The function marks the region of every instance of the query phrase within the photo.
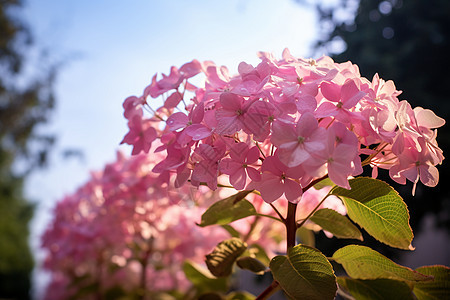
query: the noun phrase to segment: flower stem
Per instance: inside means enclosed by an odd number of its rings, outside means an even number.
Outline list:
[[[319,208],[322,204],[330,195],[330,193],[328,193],[316,206],[309,214],[306,218],[304,218],[298,225],[297,223],[297,228],[299,228],[304,225],[304,224]]]
[[[262,300],[267,299],[271,296],[276,292],[281,289],[281,288],[278,282],[274,280],[271,284],[271,285],[266,288],[255,300]]]
[[[312,187],[316,184],[325,179],[328,178],[328,174],[327,174],[322,177],[318,178],[314,180],[304,188],[302,190],[303,193],[310,189]]]
[[[258,221],[259,221],[260,217],[261,216],[257,215],[254,220],[250,227],[250,228],[248,232],[243,239],[244,242],[247,242],[250,237],[256,226]]]
[[[284,223],[285,219],[283,216],[275,206],[271,203],[269,205],[272,207],[279,217],[281,221],[282,220]]]
[[[296,221],[296,214],[297,204],[296,204],[289,202],[288,205],[288,210],[286,219],[284,221],[286,227],[287,237],[286,235],[287,245],[287,250],[288,250],[296,245],[296,232],[297,228]]]

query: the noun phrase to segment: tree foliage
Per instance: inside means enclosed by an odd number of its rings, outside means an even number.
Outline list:
[[[31,53],[35,50],[31,32],[19,15],[23,2],[18,0],[1,1],[0,2],[0,298],[29,299],[30,281],[30,276],[33,265],[33,261],[28,244],[28,237],[29,233],[28,224],[33,214],[33,205],[26,201],[23,194],[23,183],[26,176],[30,171],[45,164],[47,153],[54,139],[51,135],[38,133],[37,127],[48,120],[49,113],[54,105],[54,99],[52,93],[52,83],[55,73],[53,67],[47,68],[41,64],[35,65],[31,58]]]

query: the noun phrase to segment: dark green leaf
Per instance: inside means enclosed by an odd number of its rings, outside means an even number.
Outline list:
[[[267,266],[268,268],[270,261],[270,260],[268,256],[263,247],[262,247],[258,244],[253,244],[247,247],[249,248],[247,249],[249,256],[250,256],[257,259]]]
[[[242,257],[238,258],[236,262],[238,266],[242,269],[248,270],[252,272],[260,275],[264,274],[264,273],[267,268],[262,262],[255,258],[247,256]]]
[[[241,240],[237,238],[232,238],[227,240],[223,241],[216,246],[212,253],[208,254],[206,257],[206,264],[208,268],[213,275],[217,277],[225,277],[230,275],[232,271],[233,265],[237,258],[245,252],[248,246]]]
[[[225,229],[230,235],[232,237],[240,238],[240,233],[233,227],[231,225],[225,224],[226,225],[221,225],[221,227]]]
[[[303,227],[298,228],[296,233],[298,240],[299,238],[300,243],[306,245],[306,246],[315,247],[315,236],[313,230],[309,229],[308,230],[305,226],[301,226]]]
[[[234,292],[232,293],[231,293],[226,296],[226,300],[254,300],[256,297],[253,295],[249,293],[245,292]]]
[[[315,211],[314,215],[309,219],[318,225],[324,230],[328,231],[338,238],[347,238],[363,240],[362,234],[356,226],[346,217],[331,209],[326,208]]]
[[[241,191],[236,194],[215,203],[207,209],[201,218],[201,223],[198,225],[203,227],[216,224],[223,225],[227,224],[240,219],[257,214],[256,210],[252,204],[248,201],[244,199],[251,191]]]
[[[336,279],[331,264],[321,252],[313,248],[302,245],[298,245],[288,250],[288,256],[277,256],[273,258],[270,264],[274,279],[278,281],[284,292],[290,297],[294,299],[321,300],[334,299],[337,290]]]
[[[428,276],[415,271],[411,269],[397,264],[369,247],[354,245],[349,245],[338,250],[334,253],[332,258],[338,263],[342,265],[349,276],[355,279],[381,279],[379,278],[416,282],[432,280],[432,276]]]
[[[335,186],[335,185],[330,178],[326,178],[322,180],[314,185],[314,188],[317,190],[319,190],[325,187],[331,187]]]
[[[223,300],[223,298],[220,294],[211,292],[207,293],[206,293],[199,296],[198,300]]]
[[[396,248],[413,250],[411,243],[413,238],[413,234],[409,222],[409,214],[406,205],[403,200],[395,190],[386,183],[376,179],[365,177],[362,177],[349,180],[351,191],[340,187],[335,187],[331,190],[331,194],[338,196],[342,199],[347,209],[349,218],[358,224],[379,241]]]
[[[228,289],[227,280],[224,278],[217,278],[211,277],[208,273],[208,271],[193,263],[186,261],[183,266],[183,270],[187,279],[192,282],[193,285],[197,288],[199,292],[203,293],[211,291],[225,291]]]
[[[363,280],[341,277],[337,278],[340,290],[340,293],[349,294],[355,299],[362,300],[380,300],[391,299],[414,300],[411,288],[406,282],[389,279]]]
[[[447,299],[450,295],[450,268],[446,266],[435,265],[437,266],[427,266],[421,267],[416,269],[416,271],[426,275],[434,276],[434,280],[432,281],[416,283],[413,291],[416,296],[418,300],[440,300]]]

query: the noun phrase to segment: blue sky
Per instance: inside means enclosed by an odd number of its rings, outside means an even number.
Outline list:
[[[70,1],[44,0],[27,0],[25,7],[24,16],[33,32],[38,46],[48,50],[54,60],[63,62],[55,87],[57,105],[49,125],[41,129],[57,134],[57,143],[52,153],[50,167],[33,175],[28,181],[26,187],[26,195],[39,204],[32,226],[32,245],[36,250],[39,244],[39,237],[51,216],[51,210],[57,200],[72,192],[88,178],[90,170],[102,169],[105,163],[114,160],[118,148],[129,154],[132,150],[128,147],[118,145],[127,131],[126,121],[122,116],[122,101],[130,95],[140,95],[154,73],[167,73],[172,65],[179,66],[195,58],[201,61],[211,60],[220,65],[225,65],[235,74],[240,60],[257,65],[258,61],[256,53],[260,51],[272,52],[280,58],[283,48],[288,47],[295,56],[308,56],[311,52],[311,46],[318,32],[316,16],[312,8],[300,6],[292,0],[271,0],[184,1],[180,0],[164,1],[145,1],[141,0],[125,1],[88,0]],[[75,148],[84,152],[84,159],[62,159],[61,152],[68,148]],[[38,283],[44,282],[40,273]],[[38,261],[43,253],[37,252]]]

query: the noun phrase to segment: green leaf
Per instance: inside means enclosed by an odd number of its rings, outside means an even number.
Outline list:
[[[254,300],[256,297],[253,295],[247,292],[232,292],[226,296],[226,300]]]
[[[199,226],[203,227],[216,224],[224,225],[243,218],[254,215],[257,215],[256,209],[254,207],[250,202],[244,199],[252,191],[250,190],[248,191],[241,191],[236,194],[216,202],[205,211],[201,218],[201,222]]]
[[[298,245],[288,250],[287,256],[277,256],[273,258],[270,264],[274,279],[279,282],[280,286],[288,296],[294,299],[322,300],[329,299],[334,299],[337,290],[336,279],[331,264],[321,252],[313,248],[302,245]]]
[[[232,271],[233,265],[237,258],[246,251],[247,247],[246,243],[241,240],[237,238],[232,238],[227,240],[223,241],[216,246],[212,253],[206,255],[206,264],[208,268],[213,275],[217,277],[225,277],[230,275]]]
[[[425,282],[421,282],[414,285],[413,291],[416,296],[418,300],[423,300],[427,299],[436,300],[440,300],[447,299],[450,294],[450,268],[446,266],[435,265],[437,266],[427,266],[421,267],[416,269],[417,272],[428,275],[434,276],[434,281]]]
[[[361,280],[342,277],[338,277],[337,281],[339,285],[340,291],[339,293],[344,292],[344,294],[350,294],[354,299],[363,300],[380,300],[391,299],[414,300],[414,297],[412,293],[411,288],[406,282],[389,279]]]
[[[330,178],[326,178],[322,180],[314,185],[314,188],[317,190],[319,190],[325,187],[332,186],[330,187],[335,186],[335,185]]]
[[[236,262],[238,267],[242,269],[248,270],[259,275],[263,275],[267,268],[266,265],[259,260],[255,258],[247,256],[245,256],[243,257],[238,258]]]
[[[233,227],[231,225],[225,224],[226,225],[221,225],[221,227],[225,229],[230,235],[232,237],[240,238],[240,233]]]
[[[303,227],[298,228],[296,233],[297,237],[298,238],[300,243],[306,245],[306,246],[315,247],[315,236],[313,230],[309,229],[308,230],[305,226],[301,226]]]
[[[222,300],[224,299],[220,294],[212,292],[208,293],[206,293],[199,296],[198,299],[199,300]]]
[[[194,263],[187,261],[185,261],[183,265],[183,270],[187,279],[197,288],[200,293],[203,293],[213,291],[224,291],[224,292],[228,289],[227,280],[224,278],[214,278],[209,275],[207,270],[202,268]]]
[[[347,209],[349,218],[366,230],[367,232],[378,240],[390,246],[402,249],[410,250],[414,249],[411,244],[413,238],[413,234],[409,222],[409,215],[406,204],[396,191],[386,183],[382,181],[366,177],[361,177],[349,180],[351,191],[340,187],[336,187],[331,190],[331,194],[338,196],[342,199]]]
[[[362,241],[363,239],[362,235],[358,228],[346,217],[331,209],[326,208],[316,211],[310,219],[312,221],[324,229],[324,230],[328,231],[338,238],[346,238],[357,239]]]
[[[336,262],[342,265],[349,276],[355,279],[381,279],[379,278],[416,282],[432,280],[432,276],[425,275],[403,266],[397,264],[376,251],[368,247],[355,245],[349,245],[337,250],[332,257]]]
[[[250,257],[256,258],[257,259],[263,263],[264,265],[268,267],[270,263],[270,259],[265,251],[265,249],[258,244],[251,244],[253,245],[249,245],[247,250]]]

